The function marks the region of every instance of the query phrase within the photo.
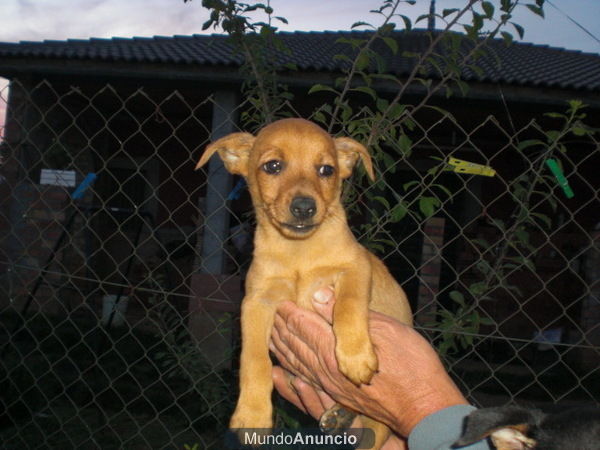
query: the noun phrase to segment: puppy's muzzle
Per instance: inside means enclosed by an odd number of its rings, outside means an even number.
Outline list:
[[[292,220],[287,223],[282,223],[285,227],[292,230],[297,233],[306,233],[318,226],[312,221],[317,212],[317,205],[315,199],[311,197],[298,196],[293,198],[290,203],[289,210]]]
[[[305,221],[312,218],[316,214],[317,208],[316,203],[314,199],[310,197],[295,197],[290,204],[290,211],[293,217],[301,221]]]

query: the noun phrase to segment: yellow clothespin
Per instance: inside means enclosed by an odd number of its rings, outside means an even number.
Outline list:
[[[496,172],[492,167],[478,164],[450,157],[448,164],[451,166],[453,166],[451,170],[458,173],[463,173],[486,176],[491,177],[495,176]]]

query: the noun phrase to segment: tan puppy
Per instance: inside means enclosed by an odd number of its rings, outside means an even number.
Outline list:
[[[281,301],[290,300],[305,308],[311,308],[311,297],[320,287],[333,286],[336,294],[333,322],[333,328],[336,338],[336,357],[340,369],[356,386],[370,381],[379,366],[368,333],[368,308],[381,312],[408,324],[412,323],[410,309],[404,292],[394,280],[382,262],[358,243],[349,229],[340,199],[342,180],[350,176],[357,160],[361,159],[370,178],[374,178],[371,159],[365,147],[355,140],[345,137],[333,138],[318,126],[304,119],[284,119],[264,127],[256,137],[248,133],[233,133],[210,144],[195,168],[202,167],[216,151],[230,172],[246,177],[256,213],[257,222],[254,256],[247,278],[246,295],[242,304],[242,348],[240,365],[240,397],[230,424],[231,428],[272,428],[271,394],[273,387],[268,347],[276,308]],[[378,447],[389,433],[385,426],[365,418],[368,426],[376,429]]]

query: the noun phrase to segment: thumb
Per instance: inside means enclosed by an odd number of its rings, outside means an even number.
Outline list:
[[[331,286],[321,288],[313,294],[312,303],[314,310],[330,324],[332,323],[333,309],[335,301],[335,297],[334,292]]]

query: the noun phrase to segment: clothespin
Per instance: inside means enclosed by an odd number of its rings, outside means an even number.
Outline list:
[[[491,177],[495,176],[496,172],[492,167],[458,159],[451,157],[449,159],[448,165],[452,166],[452,171],[459,173],[463,173],[486,176]]]
[[[245,188],[246,184],[245,178],[241,178],[230,193],[229,194],[227,198],[227,201],[235,200],[239,198],[243,189]]]
[[[574,197],[574,193],[569,185],[568,181],[564,175],[558,163],[555,159],[549,158],[545,162],[548,167],[556,178],[557,182],[562,189],[566,197],[570,199]]]
[[[86,190],[93,184],[97,177],[96,173],[88,173],[84,179],[71,195],[74,200],[78,200],[82,198]]]

